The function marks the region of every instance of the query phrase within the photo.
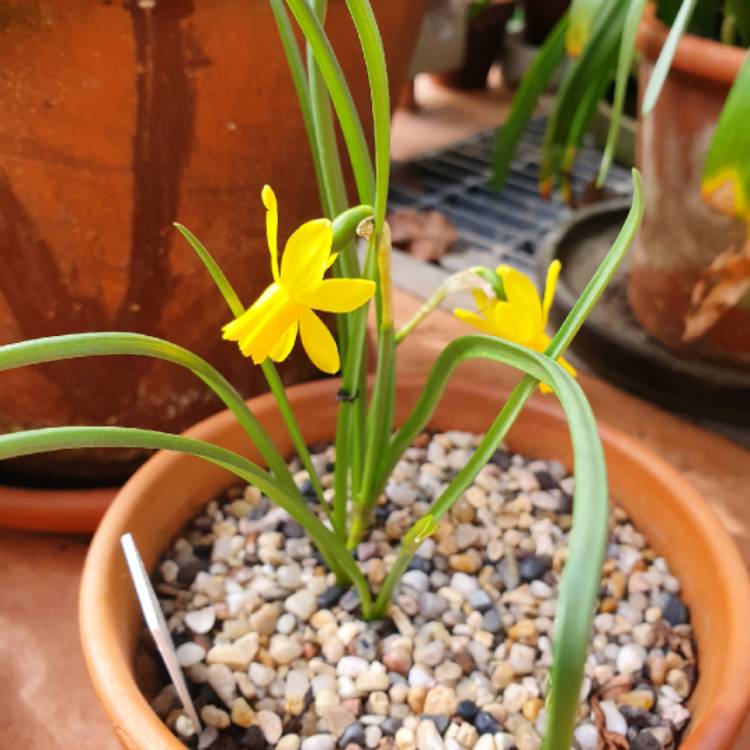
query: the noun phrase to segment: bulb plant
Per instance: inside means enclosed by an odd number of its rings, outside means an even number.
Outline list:
[[[307,471],[318,505],[305,498],[293,479],[286,461],[235,388],[210,364],[189,351],[166,340],[128,332],[84,333],[19,342],[0,347],[0,370],[77,357],[131,355],[159,358],[190,370],[207,385],[234,415],[262,457],[265,468],[241,455],[207,442],[151,430],[110,426],[57,427],[0,435],[0,459],[54,450],[90,447],[131,447],[178,451],[210,461],[258,488],[303,527],[339,583],[354,586],[364,619],[387,618],[391,596],[415,553],[488,462],[538,385],[558,398],[567,418],[574,451],[575,489],[572,533],[560,590],[544,749],[570,748],[590,628],[598,592],[608,530],[608,487],[603,453],[590,407],[563,355],[613,275],[631,243],[644,207],[638,172],[634,172],[634,203],[616,241],[558,331],[551,338],[544,332],[560,264],[551,266],[542,298],[528,278],[507,266],[468,269],[445,282],[415,316],[397,331],[393,315],[389,232],[385,214],[389,177],[390,109],[384,50],[369,0],[346,0],[360,39],[370,82],[375,146],[372,160],[352,97],[324,28],[325,0],[269,0],[287,57],[310,143],[324,216],[295,229],[279,253],[279,208],[272,188],[262,189],[272,283],[247,309],[210,253],[186,227],[175,225],[201,259],[229,310],[222,335],[263,371],[301,463]],[[379,590],[372,592],[353,552],[372,524],[373,511],[398,460],[428,423],[455,368],[469,359],[488,359],[509,365],[524,374],[472,454],[428,510],[403,537],[399,552]],[[341,373],[335,441],[335,477],[332,490],[324,490],[275,365],[288,357],[298,338],[313,363],[325,373]],[[396,348],[449,292],[473,288],[478,311],[457,311],[457,316],[479,330],[450,342],[429,370],[421,396],[403,424],[394,429]],[[350,206],[336,139],[334,111],[343,134],[359,199]],[[374,376],[368,387],[366,335],[369,309],[373,304],[377,342]],[[336,339],[318,316],[319,311],[336,314]],[[293,18],[305,37],[306,50],[301,50],[294,34]],[[367,246],[361,266],[356,247],[358,241]]]
[[[614,156],[629,78],[635,58],[637,32],[648,2],[644,0],[573,0],[571,6],[545,40],[521,83],[506,121],[498,131],[493,159],[494,183],[498,190],[505,184],[519,140],[535,110],[538,101],[560,68],[564,71],[546,129],[540,174],[540,192],[547,197],[557,185],[568,202],[573,200],[570,177],[579,146],[596,113],[596,109],[614,81],[611,121],[604,153],[597,178],[598,188],[604,184]],[[750,215],[750,132],[746,125],[750,99],[750,55],[745,61],[732,87],[712,137],[703,172],[702,191],[704,201],[720,212],[747,222]],[[682,36],[687,32],[746,49],[750,43],[750,7],[745,0],[653,0],[656,15],[670,30],[643,96],[640,117],[645,118],[653,111],[673,62]]]

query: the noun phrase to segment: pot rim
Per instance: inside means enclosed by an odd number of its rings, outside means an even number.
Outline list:
[[[79,604],[79,628],[86,664],[96,691],[121,743],[132,750],[151,750],[155,747],[176,750],[184,747],[152,710],[137,685],[133,669],[133,654],[112,647],[116,615],[106,604],[111,598],[108,582],[116,576],[128,577],[122,566],[119,538],[129,527],[129,520],[139,513],[143,491],[193,458],[179,454],[160,451],[142,466],[124,486],[106,513],[92,541],[83,570]],[[733,661],[726,660],[720,681],[722,694],[711,697],[699,720],[693,716],[688,737],[681,743],[682,750],[727,750],[738,733],[750,704],[750,627],[750,582],[744,562],[732,539],[711,509],[677,470],[638,441],[599,421],[599,433],[606,450],[611,448],[624,459],[641,465],[644,476],[658,477],[660,483],[671,490],[670,500],[679,510],[679,516],[686,525],[704,530],[704,549],[710,549],[717,589],[731,590],[732,609],[724,614],[729,617],[728,633],[722,648],[738,656]],[[332,400],[340,387],[337,378],[292,386],[287,392],[293,407]],[[506,398],[508,393],[458,376],[445,388],[469,403],[472,398]],[[201,422],[186,432],[192,438],[207,439],[227,433],[236,422],[232,414],[225,410]],[[526,409],[538,418],[564,424],[563,411],[548,399],[532,399]],[[275,401],[270,393],[248,401],[261,421],[276,414]],[[421,377],[398,378],[397,387],[403,392],[418,394],[425,384]],[[682,571],[676,567],[675,574],[682,577]]]
[[[672,70],[700,79],[730,87],[734,81],[746,57],[746,50],[736,46],[726,44],[687,33],[683,35],[678,45],[672,65]],[[658,57],[669,33],[669,29],[656,15],[656,5],[651,2],[646,7],[637,37],[637,45],[649,62],[654,63]]]

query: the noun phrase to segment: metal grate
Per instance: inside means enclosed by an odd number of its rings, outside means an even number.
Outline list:
[[[446,149],[415,160],[394,165],[389,201],[391,208],[436,209],[449,218],[460,235],[458,246],[436,264],[443,276],[471,265],[482,264],[492,267],[503,261],[528,273],[534,273],[534,255],[538,242],[546,233],[571,215],[572,210],[556,196],[547,201],[537,192],[540,158],[546,119],[537,117],[530,124],[519,145],[506,187],[499,193],[490,188],[491,164],[495,131],[485,131]],[[602,153],[586,138],[577,158],[571,181],[572,188],[579,195],[596,178]],[[614,164],[606,182],[606,190],[616,195],[630,195],[632,191],[630,171]]]

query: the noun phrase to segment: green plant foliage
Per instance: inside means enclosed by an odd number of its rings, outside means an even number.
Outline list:
[[[683,34],[686,30],[697,4],[697,0],[683,0],[679,10],[671,27],[667,38],[653,70],[643,99],[642,110],[643,115],[647,115],[654,107],[670,69],[678,45]]]
[[[566,45],[567,53],[573,57],[579,56],[587,43],[596,17],[608,0],[573,0],[569,12],[569,22],[566,37]]]
[[[595,18],[588,41],[579,57],[571,62],[558,92],[545,136],[543,159],[540,175],[540,187],[543,194],[549,193],[556,181],[560,183],[564,172],[572,163],[581,139],[596,109],[596,105],[602,96],[614,73],[628,4],[619,2],[609,2]]]
[[[498,190],[503,187],[507,179],[512,159],[521,138],[533,114],[539,100],[565,59],[565,40],[570,16],[565,13],[543,44],[529,69],[524,76],[507,119],[498,131],[496,138],[492,162],[493,176],[492,184]]]
[[[750,4],[745,0],[726,0],[727,5],[727,9],[733,17],[738,31],[741,43],[746,46],[750,45]]]
[[[721,115],[707,158],[702,184],[702,188],[705,199],[716,208],[727,214],[750,222],[750,55],[745,61],[731,90]]]
[[[611,113],[610,127],[597,181],[598,187],[603,185],[612,162],[613,156],[617,143],[629,77],[631,72],[635,51],[635,39],[647,0],[630,0],[621,40],[616,76],[616,82],[614,98]]]

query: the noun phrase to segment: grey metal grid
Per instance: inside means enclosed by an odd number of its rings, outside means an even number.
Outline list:
[[[450,147],[415,160],[394,164],[389,199],[390,208],[436,209],[449,218],[460,235],[459,245],[436,264],[444,275],[478,264],[493,266],[503,262],[533,274],[536,246],[545,234],[570,216],[573,210],[557,196],[547,201],[537,192],[540,158],[546,118],[535,118],[530,124],[519,145],[505,189],[498,193],[490,187],[491,163],[495,134],[494,130],[482,132]],[[571,179],[572,188],[579,195],[596,178],[602,154],[587,137],[578,155]],[[606,182],[606,190],[616,195],[630,195],[632,191],[629,170],[614,164]]]

